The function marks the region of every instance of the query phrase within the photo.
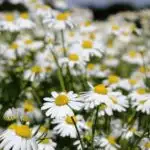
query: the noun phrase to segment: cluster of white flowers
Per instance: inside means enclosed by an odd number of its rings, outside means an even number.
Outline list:
[[[3,117],[0,117],[0,149],[5,150],[50,150],[65,149],[69,150],[74,148],[78,150],[135,150],[139,149],[146,150],[150,150],[150,128],[149,124],[150,118],[150,53],[149,34],[150,27],[149,23],[150,19],[149,10],[121,13],[111,16],[105,21],[93,21],[90,10],[78,9],[68,10],[63,0],[58,7],[62,7],[61,12],[39,1],[29,1],[25,3],[29,11],[21,13],[19,12],[0,12],[0,72],[0,109]]]

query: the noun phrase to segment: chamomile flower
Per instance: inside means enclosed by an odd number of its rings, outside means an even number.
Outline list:
[[[43,105],[41,109],[44,110],[46,110],[46,116],[50,116],[52,118],[59,118],[64,117],[68,115],[74,115],[73,110],[79,110],[83,107],[83,103],[81,101],[78,97],[78,95],[74,93],[71,91],[67,93],[66,92],[56,93],[58,92],[53,92],[51,93],[52,97],[48,98],[50,97],[46,97],[45,96],[44,101],[46,101]]]
[[[24,78],[27,80],[33,81],[41,79],[39,80],[41,80],[45,77],[45,73],[43,67],[42,67],[38,65],[35,65],[30,68],[31,69],[25,70],[24,74]]]
[[[4,119],[8,121],[12,121],[16,119],[17,117],[17,110],[14,108],[9,108],[4,114]]]
[[[40,110],[41,109],[38,109],[36,105],[31,101],[30,100],[26,100],[22,105],[22,107],[18,108],[18,117],[23,118],[25,116],[27,116],[31,121],[35,121],[34,120],[38,122],[40,122],[43,118],[43,116]]]
[[[57,145],[53,140],[52,142],[52,139],[45,138],[43,139],[42,139],[38,145],[38,150],[55,150]]]
[[[72,28],[74,27],[74,23],[72,22],[71,17],[69,12],[51,12],[53,13],[49,13],[44,19],[43,22],[49,25],[48,26],[48,27],[53,29],[56,30],[63,30],[67,28]]]
[[[128,139],[134,136],[135,135],[139,136],[140,134],[141,136],[142,132],[138,130],[138,126],[136,121],[135,124],[131,127],[125,127],[123,130],[123,137],[126,139]]]
[[[1,141],[2,141],[0,145],[0,148],[5,149],[10,149],[12,148],[14,150],[29,149],[27,150],[37,150],[38,148],[38,146],[35,139],[32,135],[31,128],[30,130],[29,126],[25,125],[14,125],[9,127],[12,129],[9,129],[9,130],[13,130],[10,132],[9,133],[7,129],[7,131],[3,133],[2,134],[0,137]]]
[[[83,40],[78,43],[78,42],[74,44],[73,43],[70,49],[71,52],[75,52],[79,54],[80,55],[85,58],[85,60],[89,61],[90,60],[90,56],[94,56],[101,57],[102,55],[103,49],[102,51],[101,46],[97,41],[93,41],[88,39],[89,40]]]
[[[140,143],[139,146],[140,146],[142,150],[150,150],[150,142],[149,138],[143,138]]]
[[[74,53],[69,53],[67,58],[64,58],[62,61],[63,64],[68,64],[70,68],[72,68],[76,66],[82,68],[85,66],[86,62],[83,57],[78,54]]]
[[[3,31],[18,32],[19,30],[19,28],[17,24],[16,23],[16,19],[15,14],[7,13],[3,16],[5,17],[0,21],[0,30]]]
[[[55,124],[57,124],[54,128],[54,133],[59,134],[61,135],[59,136],[65,137],[67,136],[72,138],[76,138],[77,136],[77,132],[75,127],[75,123],[77,127],[80,133],[81,133],[82,130],[84,126],[84,124],[81,119],[80,121],[80,117],[76,116],[73,116],[73,115],[71,116],[67,116],[61,119],[56,119],[52,122]]]
[[[116,141],[117,139],[118,138],[112,135],[107,135],[109,136],[104,135],[102,136],[98,137],[97,136],[95,140],[95,144],[99,146],[99,148],[103,148],[105,150],[116,150],[120,148],[120,145],[116,143],[118,142]]]
[[[96,29],[97,28],[93,25],[91,21],[88,20],[84,22],[80,25],[80,29],[81,33],[91,33],[95,31]]]
[[[104,86],[106,85],[100,84],[94,87],[90,84],[91,90],[87,92],[83,92],[81,95],[81,100],[82,98],[85,104],[84,108],[87,110],[88,109],[92,109],[97,106],[103,103],[106,103],[110,100],[107,94],[108,94],[108,89]]]
[[[16,23],[19,27],[19,28],[23,30],[24,29],[31,29],[36,26],[35,25],[33,22],[33,21],[30,20],[29,15],[28,13],[22,13],[22,15],[21,13],[19,17],[16,21]]]
[[[126,62],[132,64],[142,65],[143,63],[143,61],[141,55],[138,51],[134,50],[129,50],[131,51],[127,51],[129,52],[125,55],[124,55],[122,59]]]

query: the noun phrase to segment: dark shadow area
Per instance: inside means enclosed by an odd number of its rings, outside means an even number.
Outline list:
[[[97,20],[103,20],[105,19],[110,15],[125,11],[134,11],[138,9],[133,6],[129,4],[123,4],[119,3],[121,4],[115,4],[106,8],[102,9],[103,8],[98,9],[94,8],[91,8],[93,12],[94,16],[94,19]]]
[[[6,1],[4,2],[0,5],[0,11],[8,11],[17,10],[21,12],[27,11],[27,9],[24,5],[20,4],[15,4],[17,5],[13,4],[10,3]]]

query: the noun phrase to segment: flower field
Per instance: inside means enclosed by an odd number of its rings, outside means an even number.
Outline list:
[[[111,15],[107,20],[101,21],[94,20],[91,10],[78,8],[66,9],[64,5],[60,4],[61,9],[56,9],[37,1],[29,1],[24,4],[28,9],[28,11],[22,12],[16,11],[0,12],[0,150],[150,150],[150,49],[150,10],[139,10],[141,11],[119,13],[115,15]]]

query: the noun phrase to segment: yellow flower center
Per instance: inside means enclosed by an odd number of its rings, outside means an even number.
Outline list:
[[[95,33],[90,33],[89,36],[90,39],[93,40],[97,37],[96,36]]]
[[[101,84],[94,87],[94,92],[100,94],[106,95],[107,93],[107,87],[106,89],[105,85]]]
[[[25,138],[31,138],[32,134],[30,128],[26,125],[19,125],[21,126],[17,126],[15,129],[15,131],[17,135],[22,137]]]
[[[141,95],[146,94],[146,90],[143,88],[139,88],[138,90],[137,88],[137,93]]]
[[[79,56],[76,54],[70,54],[69,57],[70,60],[73,61],[78,61],[79,60]]]
[[[13,22],[15,19],[14,15],[12,14],[9,14],[5,15],[5,20],[9,22]]]
[[[142,73],[146,73],[147,69],[143,66],[139,68],[139,71]]]
[[[134,79],[129,79],[129,83],[132,85],[134,85],[138,82]]]
[[[84,24],[86,27],[91,26],[91,21],[86,21]]]
[[[32,72],[37,74],[42,72],[42,68],[39,66],[34,66],[31,68]]]
[[[111,145],[115,145],[116,143],[116,138],[112,136],[110,136],[107,138],[109,142]]]
[[[34,107],[31,103],[27,102],[25,102],[24,105],[24,111],[27,112],[33,112],[34,108]]]
[[[82,43],[82,48],[86,49],[90,49],[93,48],[93,42],[89,40],[84,40]]]
[[[114,43],[113,39],[109,39],[107,42],[107,47],[109,48],[113,48]]]
[[[8,128],[8,129],[15,130],[17,126],[17,124],[11,124]]]
[[[148,149],[150,148],[150,142],[146,142],[144,146],[147,150]]]
[[[10,48],[15,50],[18,49],[18,44],[14,42],[14,44],[13,42],[10,46]]]
[[[33,43],[34,42],[30,39],[26,39],[28,40],[25,40],[25,44],[27,44],[28,45]]]
[[[49,143],[49,139],[46,138],[42,140],[41,143],[44,144],[48,144]]]
[[[121,28],[117,25],[112,25],[112,30],[115,31],[119,30]]]
[[[68,97],[66,95],[62,94],[60,94],[60,95],[56,97],[55,102],[56,105],[59,106],[67,105],[69,101]]]
[[[75,122],[76,123],[77,122],[77,118],[74,116],[67,116],[65,121],[66,121],[67,124],[69,124],[73,125],[74,123]],[[74,122],[73,121],[74,119]]]
[[[109,83],[112,84],[117,83],[119,81],[119,77],[114,75],[110,75],[108,78]]]
[[[134,127],[129,130],[130,131],[132,132],[135,133],[137,129]]]
[[[89,70],[93,70],[95,68],[95,64],[89,63],[87,66],[88,71]]]
[[[68,19],[69,15],[69,13],[65,13],[67,12],[63,13],[59,13],[56,17],[56,19],[60,21],[64,21]]]
[[[130,52],[129,50],[129,55],[131,58],[135,58],[137,56],[137,52],[135,50],[131,50]]]
[[[22,13],[21,12],[20,17],[24,19],[28,19],[29,18],[29,14],[27,13]]]

